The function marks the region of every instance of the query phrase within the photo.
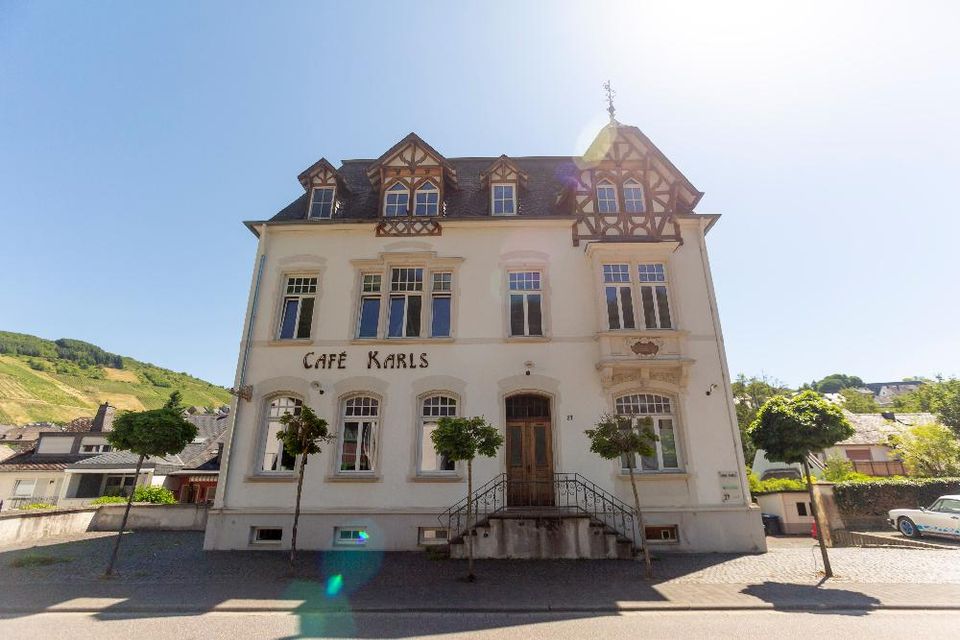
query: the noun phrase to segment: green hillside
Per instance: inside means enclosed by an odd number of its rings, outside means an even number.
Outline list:
[[[179,390],[183,395],[183,404],[214,408],[230,402],[230,396],[226,390],[184,373],[178,373],[130,358],[107,352],[97,346],[77,340],[63,339],[52,341],[20,333],[0,332],[0,424],[18,424],[41,421],[64,423],[78,417],[93,416],[99,404],[106,401],[120,409],[140,410],[160,407],[172,391]]]

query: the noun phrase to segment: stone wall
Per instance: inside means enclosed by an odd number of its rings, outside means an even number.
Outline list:
[[[205,529],[207,517],[207,507],[191,504],[158,505],[146,504],[134,504],[131,509],[126,528],[130,530],[180,530],[201,531]],[[90,525],[90,531],[115,531],[119,529],[125,506],[124,504],[108,504],[100,507]]]
[[[16,544],[47,537],[63,535],[74,535],[88,531],[97,511],[94,507],[80,510],[66,511],[23,513],[5,513],[0,516],[0,545]]]

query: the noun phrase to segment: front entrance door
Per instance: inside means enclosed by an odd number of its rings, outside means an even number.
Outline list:
[[[554,502],[553,477],[552,433],[548,398],[535,395],[518,395],[506,399],[506,416],[507,506],[552,506]]]

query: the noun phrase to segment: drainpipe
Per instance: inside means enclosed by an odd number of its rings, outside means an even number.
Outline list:
[[[260,241],[253,278],[252,291],[237,372],[235,379],[235,389],[239,391],[246,382],[246,374],[252,343],[259,298],[259,294],[266,257],[267,232],[266,225],[260,225],[259,229]],[[242,400],[238,395],[232,404],[230,437],[221,455],[220,476],[216,492],[214,509],[222,509],[227,507],[226,498],[226,488],[229,482],[230,459],[236,436],[236,428],[241,412]]]

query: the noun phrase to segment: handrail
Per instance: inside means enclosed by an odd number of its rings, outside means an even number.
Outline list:
[[[535,509],[544,513],[565,511],[586,515],[628,540],[638,549],[641,543],[635,510],[619,498],[578,473],[554,473],[551,480],[533,481],[508,480],[506,474],[501,473],[479,487],[473,494],[473,525],[509,508]],[[438,520],[447,528],[449,541],[455,540],[466,533],[471,524],[467,522],[467,498],[465,497],[438,516]]]

